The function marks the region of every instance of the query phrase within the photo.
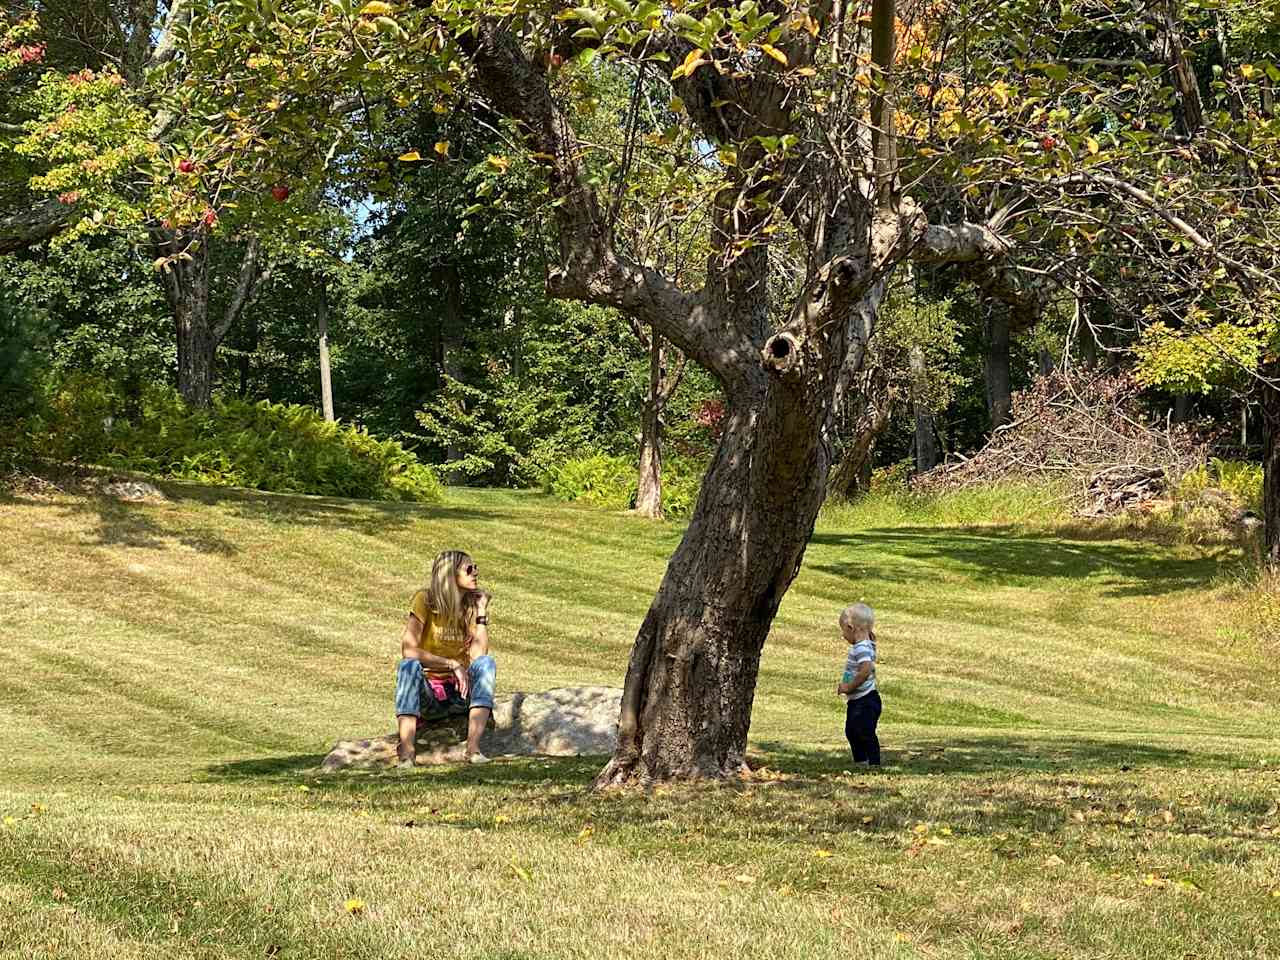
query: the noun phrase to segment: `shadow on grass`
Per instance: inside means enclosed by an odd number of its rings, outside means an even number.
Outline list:
[[[218,507],[237,519],[285,525],[348,530],[374,536],[386,534],[424,520],[443,520],[457,523],[500,520],[504,514],[449,505],[352,500],[341,498],[271,493],[235,488],[206,486],[148,479],[173,504],[195,504]],[[64,479],[65,491],[79,498],[74,501],[31,496],[0,487],[0,504],[58,511],[63,517],[96,517],[97,526],[92,543],[97,545],[156,549],[179,543],[199,552],[228,556],[240,553],[240,547],[211,526],[193,524],[189,518],[171,519],[160,512],[167,504],[126,501],[99,493],[86,481],[114,475],[107,472],[93,472]]]
[[[1166,747],[1130,741],[1008,736],[950,736],[924,740],[913,738],[908,749],[894,749],[891,744],[883,749],[885,768],[873,774],[889,777],[898,772],[905,774],[933,774],[1102,773],[1125,772],[1149,768],[1168,769],[1225,770],[1241,766],[1240,758],[1231,754]],[[836,774],[855,769],[846,745],[834,743],[829,750],[805,748],[775,741],[763,741],[757,744],[767,759],[768,766],[785,773],[810,777]]]
[[[274,781],[284,779],[294,780],[318,774],[326,754],[298,754],[286,756],[265,757],[214,765],[207,768],[206,772],[211,779],[235,781]]]
[[[890,554],[912,561],[961,567],[977,582],[999,585],[1019,585],[1047,578],[1084,579],[1111,573],[1113,581],[1102,593],[1114,597],[1160,595],[1207,586],[1218,572],[1222,561],[1218,554],[1188,558],[1154,554],[1148,545],[1072,540],[1050,535],[1032,535],[1017,527],[984,527],[979,531],[954,528],[877,529],[846,533],[818,533],[812,538],[812,545],[867,549],[851,561],[838,563],[815,563],[813,568],[846,578],[896,580],[918,578],[916,569],[888,567],[864,562],[867,556]]]
[[[1110,774],[1153,769],[1226,770],[1242,767],[1242,760],[1234,754],[1160,746],[1146,743],[1085,738],[1041,738],[1011,735],[971,736],[913,737],[908,748],[884,748],[884,767],[877,772],[854,767],[845,744],[834,742],[829,749],[798,746],[780,741],[753,742],[751,753],[769,769],[799,780],[822,780],[854,770],[888,783],[896,776],[953,774],[957,776],[1086,773]],[[565,787],[588,787],[608,757],[561,757],[523,756],[499,758],[495,763],[479,768],[456,763],[423,768],[400,780],[408,783],[421,776],[435,783],[556,783]],[[206,768],[213,779],[249,781],[320,777],[324,783],[337,785],[347,781],[387,780],[394,772],[388,769],[354,769],[321,775],[322,754],[300,754],[229,762]]]
[[[407,775],[388,770],[319,774],[317,755],[297,755],[238,762],[208,768],[209,779],[267,788],[306,783],[305,802],[317,808],[345,812],[354,804],[403,828],[436,827],[460,832],[513,830],[513,840],[533,829],[556,837],[574,836],[586,822],[601,836],[628,848],[633,856],[678,857],[696,861],[723,856],[727,844],[749,843],[737,856],[752,858],[759,844],[785,844],[808,860],[807,848],[827,846],[843,835],[902,851],[922,843],[921,824],[950,825],[957,839],[982,837],[995,857],[1043,856],[1042,838],[1079,841],[1080,830],[1111,830],[1112,842],[1150,845],[1158,835],[1173,841],[1184,835],[1239,846],[1266,817],[1272,800],[1266,784],[1256,784],[1246,803],[1216,813],[1194,806],[1179,810],[1176,821],[1166,819],[1168,784],[1181,770],[1188,789],[1202,788],[1210,807],[1226,771],[1240,767],[1239,759],[1225,754],[1088,738],[1051,740],[1014,736],[914,740],[910,750],[886,752],[887,768],[848,774],[851,764],[844,750],[805,749],[779,742],[760,742],[754,751],[767,766],[751,780],[663,785],[653,790],[593,791],[592,784],[606,758],[506,757],[483,767],[456,765],[424,768]],[[809,884],[814,878],[780,867],[791,885]],[[511,816],[512,826],[498,824],[495,810]]]

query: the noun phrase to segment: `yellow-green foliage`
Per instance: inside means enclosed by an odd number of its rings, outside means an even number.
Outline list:
[[[1256,368],[1266,334],[1265,330],[1228,323],[1218,323],[1204,329],[1188,328],[1176,331],[1161,323],[1155,323],[1145,330],[1141,342],[1134,348],[1137,359],[1135,378],[1145,386],[1157,386],[1181,393],[1208,393],[1213,387],[1239,379],[1242,373]]]
[[[1210,489],[1220,490],[1239,503],[1257,511],[1261,511],[1263,472],[1261,464],[1242,461],[1235,461],[1212,458],[1208,463],[1189,471],[1181,477],[1177,486],[1178,497],[1183,500],[1193,498]]]
[[[630,458],[602,453],[593,453],[571,458],[547,470],[543,483],[544,489],[559,499],[568,502],[581,502],[608,509],[624,510],[634,506],[638,488],[638,467]],[[705,467],[697,461],[673,460],[664,463],[662,478],[662,505],[664,517],[683,518],[690,516],[696,503]]]

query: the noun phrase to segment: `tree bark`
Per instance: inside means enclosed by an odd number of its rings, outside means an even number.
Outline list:
[[[1174,403],[1171,415],[1171,420],[1176,423],[1187,423],[1191,418],[1191,397],[1187,394],[1177,394],[1174,398]]]
[[[1280,564],[1280,360],[1261,364],[1258,390],[1264,433],[1263,472],[1263,498],[1264,528],[1263,555],[1268,566],[1275,570]]]
[[[436,269],[436,278],[442,288],[440,327],[440,360],[441,370],[446,380],[462,381],[462,370],[458,362],[462,333],[461,278],[457,267],[449,263]],[[445,470],[443,478],[446,484],[455,485],[463,482],[464,477],[458,470]],[[446,445],[446,462],[453,462],[462,458],[462,451],[451,442]]]
[[[202,242],[191,254],[191,259],[175,261],[165,268],[165,288],[175,325],[177,360],[178,391],[189,406],[199,408],[210,407],[214,380],[214,363],[218,344],[209,317],[208,246]]]
[[[690,525],[671,561],[633,647],[626,678],[615,755],[596,780],[598,785],[737,776],[745,772],[746,744],[761,652],[779,603],[797,573],[823,498],[830,462],[820,435],[824,415],[780,380],[758,379],[729,397],[723,436],[703,484]]]
[[[1172,84],[1178,95],[1176,111],[1182,134],[1187,137],[1195,134],[1203,126],[1203,105],[1196,75],[1183,46],[1179,26],[1179,17],[1175,0],[1165,0],[1153,15],[1157,31],[1157,55],[1167,64]]]
[[[662,420],[664,403],[663,376],[664,342],[655,330],[649,337],[649,375],[648,394],[642,410],[638,484],[635,510],[638,515],[651,519],[662,519]]]
[[[210,405],[214,383],[216,352],[232,326],[271,275],[272,266],[262,266],[259,242],[256,237],[247,241],[238,278],[222,317],[215,322],[210,314],[209,235],[201,229],[191,235],[158,230],[152,231],[157,250],[172,259],[162,270],[162,280],[167,302],[174,318],[177,346],[179,392],[190,407],[205,408]]]
[[[53,198],[29,204],[25,209],[0,217],[0,255],[15,253],[50,239],[68,228],[79,219],[80,215],[73,206],[64,205]]]
[[[327,283],[322,277],[319,286],[319,295],[317,317],[322,406],[324,418],[328,422],[335,422],[328,338],[328,306]]]
[[[1009,319],[1007,313],[998,306],[991,309],[988,316],[986,352],[984,365],[987,403],[993,431],[1008,421],[1011,410],[1010,350],[1010,338]]]
[[[917,473],[923,473],[933,468],[939,461],[935,419],[935,414],[927,405],[924,399],[926,371],[925,358],[923,348],[917,344],[910,348],[909,359],[912,377],[912,403],[915,425],[915,439],[916,469]]]

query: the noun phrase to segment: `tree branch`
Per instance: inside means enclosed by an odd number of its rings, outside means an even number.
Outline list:
[[[1249,264],[1243,263],[1222,253],[1219,249],[1190,224],[1157,201],[1151,194],[1135,185],[1111,176],[1099,173],[1079,173],[1065,178],[1064,183],[1094,183],[1109,187],[1144,205],[1177,231],[1190,240],[1196,247],[1209,254],[1224,265],[1261,283],[1272,285],[1276,282],[1272,275]]]
[[[37,202],[23,211],[0,217],[0,255],[13,253],[48,240],[74,224],[79,218],[73,207],[65,205],[53,199]]]
[[[270,276],[273,265],[269,263],[265,269],[260,269],[260,240],[254,235],[248,242],[236,286],[222,318],[213,331],[214,344],[220,344],[245,307],[253,301],[265,280]]]
[[[523,53],[516,39],[503,24],[488,19],[459,41],[475,67],[477,84],[494,109],[520,122],[525,141],[543,161],[554,198],[560,248],[560,265],[548,276],[547,287],[552,296],[615,307],[653,327],[682,351],[700,361],[726,383],[740,378],[753,349],[749,336],[733,324],[722,320],[706,295],[688,293],[653,268],[639,264],[618,253],[594,188],[589,184],[581,161],[582,151],[569,120],[552,97],[544,70]]]

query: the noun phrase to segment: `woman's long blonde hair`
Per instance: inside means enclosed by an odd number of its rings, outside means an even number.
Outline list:
[[[428,604],[432,611],[443,618],[447,627],[465,630],[462,592],[458,586],[456,577],[459,570],[474,561],[466,552],[454,550],[447,550],[438,554],[433,563],[429,582],[426,588]]]

